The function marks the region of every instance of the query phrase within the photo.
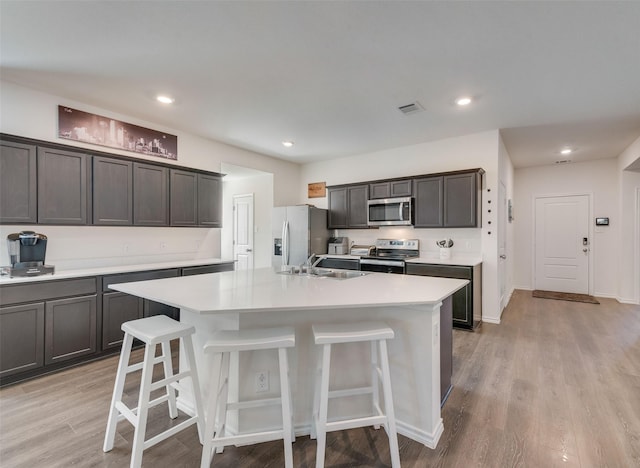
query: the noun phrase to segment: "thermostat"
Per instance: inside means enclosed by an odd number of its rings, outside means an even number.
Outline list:
[[[603,217],[599,218],[595,218],[595,222],[596,226],[608,226],[609,224],[609,218],[607,217]]]

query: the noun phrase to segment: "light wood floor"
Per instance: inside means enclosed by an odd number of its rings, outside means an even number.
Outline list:
[[[403,467],[640,467],[640,307],[620,304],[608,298],[598,305],[532,298],[529,291],[516,291],[499,325],[484,324],[477,333],[454,330],[454,388],[443,412],[445,431],[435,451],[400,436],[400,454]],[[114,450],[106,454],[101,451],[117,359],[114,357],[0,390],[0,466],[5,467],[128,467],[132,436],[131,425],[120,423]],[[366,428],[328,434],[327,467],[390,467],[386,433]],[[194,426],[145,452],[144,467],[198,467],[201,451]],[[214,459],[214,467],[283,467],[282,443],[275,442],[240,448],[230,447]],[[300,436],[294,445],[295,467],[314,467],[316,442]],[[164,427],[165,406],[153,410],[153,433]],[[126,390],[132,394],[137,386],[128,381]]]

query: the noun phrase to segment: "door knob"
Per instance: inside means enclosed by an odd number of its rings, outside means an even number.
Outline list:
[[[502,259],[506,259],[506,255],[502,254],[504,255],[500,255],[501,260]]]
[[[587,247],[586,249],[585,247],[583,250],[584,253],[587,253],[588,251]]]

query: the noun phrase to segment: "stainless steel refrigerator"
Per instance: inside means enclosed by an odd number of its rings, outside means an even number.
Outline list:
[[[272,266],[278,269],[284,265],[303,265],[311,254],[323,254],[327,253],[329,234],[327,227],[327,210],[304,205],[298,206],[274,207],[272,218]]]

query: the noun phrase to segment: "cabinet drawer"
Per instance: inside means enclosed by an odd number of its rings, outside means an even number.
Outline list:
[[[109,285],[114,284],[149,280],[167,278],[179,276],[179,269],[168,269],[166,270],[146,271],[140,272],[117,274],[105,276],[103,277],[102,286],[102,292],[113,292],[109,289]]]
[[[418,264],[406,263],[406,274],[439,277],[472,280],[473,267],[445,265],[447,266],[432,264]]]
[[[182,276],[187,276],[203,274],[214,273],[226,271],[234,271],[234,263],[220,263],[222,264],[200,266],[194,267],[187,267],[182,269]]]
[[[96,277],[86,277],[88,278],[75,279],[71,280],[47,281],[4,286],[0,287],[0,305],[5,305],[40,301],[66,297],[95,294],[97,292]]]

